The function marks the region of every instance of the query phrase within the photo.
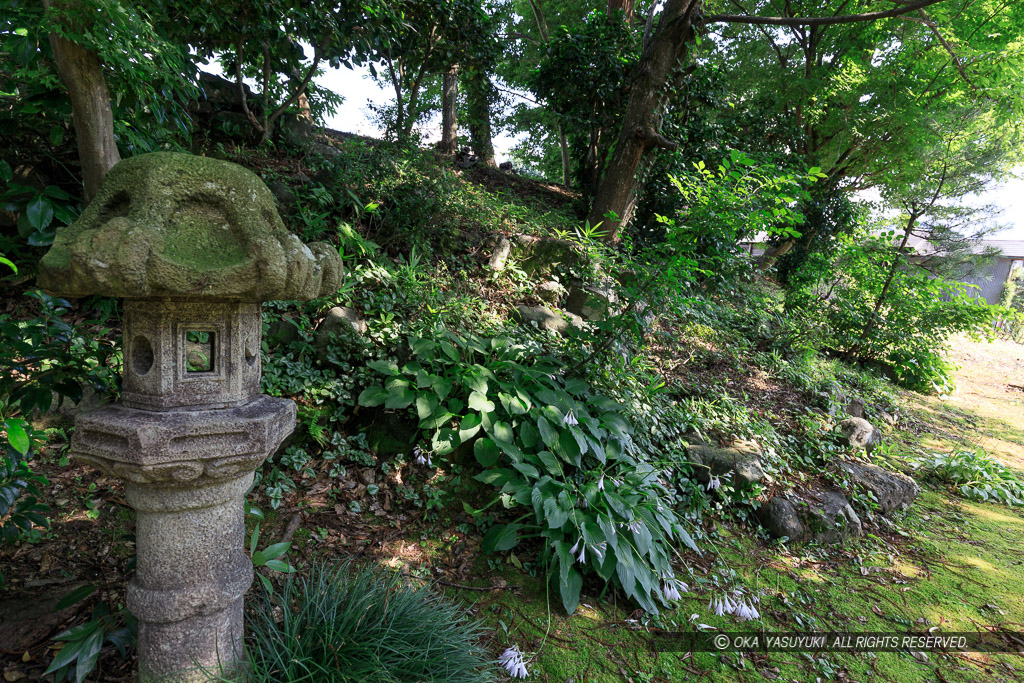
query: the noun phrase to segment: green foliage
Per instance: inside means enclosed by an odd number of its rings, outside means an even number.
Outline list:
[[[0,438],[0,444],[4,449],[4,456],[0,464],[0,544],[14,543],[34,525],[45,528],[50,524],[45,514],[49,512],[49,506],[39,502],[40,487],[48,485],[48,480],[31,469],[29,463],[40,437],[26,420],[19,418],[9,418],[1,423],[6,436]]]
[[[972,500],[997,502],[1014,506],[1024,506],[1024,482],[1018,472],[1009,468],[994,460],[984,451],[980,449],[972,451],[967,450],[944,454],[939,454],[920,460],[917,466],[944,484],[951,485],[963,496]]]
[[[74,681],[80,683],[94,670],[101,651],[107,643],[114,645],[122,658],[128,657],[128,649],[134,646],[137,635],[137,622],[134,616],[124,608],[113,609],[108,603],[100,601],[94,607],[89,621],[69,629],[55,636],[54,640],[64,643],[44,673],[53,674],[55,681]],[[70,593],[57,604],[56,610],[64,609],[85,599],[95,591],[95,586],[86,585]]]
[[[701,161],[695,163],[688,174],[669,178],[683,200],[677,216],[657,217],[661,225],[660,234],[653,239],[641,256],[655,262],[661,260],[660,270],[668,288],[677,290],[692,283],[720,287],[743,277],[741,273],[750,267],[739,243],[761,234],[784,237],[797,235],[804,217],[793,208],[797,198],[808,196],[805,187],[822,177],[820,169],[812,168],[802,174],[787,172],[771,164],[759,163],[736,149],[713,168]]]
[[[78,216],[80,211],[73,197],[56,186],[47,186],[42,191],[14,182],[7,182],[7,189],[0,194],[0,203],[4,203],[4,209],[19,216],[17,228],[19,236],[30,246],[41,247],[52,244],[55,232],[58,227],[71,224]],[[0,162],[0,175],[4,175],[2,166],[6,166],[8,178],[10,169],[5,162]]]
[[[549,111],[557,115],[567,135],[572,151],[576,184],[586,196],[592,196],[603,172],[612,144],[617,137],[628,98],[629,77],[639,55],[639,36],[621,12],[608,14],[594,10],[576,25],[560,27],[552,37],[545,55],[534,74],[530,86],[538,99],[545,102]]]
[[[16,541],[35,524],[45,528],[48,507],[38,502],[39,487],[47,483],[45,478],[33,472],[29,463],[43,435],[33,429],[27,418],[35,411],[44,413],[51,409],[55,394],[61,400],[81,401],[85,384],[101,392],[116,387],[115,350],[104,337],[108,331],[99,320],[71,325],[63,319],[69,303],[34,289],[26,294],[38,306],[39,316],[25,320],[15,320],[7,315],[0,315],[0,423],[4,426],[5,436],[0,439],[4,459],[0,464],[0,538],[4,543]]]
[[[56,98],[54,91],[60,90],[48,39],[48,33],[55,33],[95,53],[103,64],[110,89],[115,95],[113,103],[115,129],[123,146],[131,152],[153,151],[158,143],[168,139],[168,129],[187,138],[190,122],[184,104],[197,93],[189,78],[194,72],[186,45],[172,43],[154,27],[153,18],[136,5],[115,0],[86,0],[73,3],[55,3],[52,9],[45,11],[40,3],[5,3],[4,23],[0,25],[4,58],[0,63],[0,91],[18,93],[12,100],[13,106],[2,115],[18,126],[38,130],[38,136],[54,146],[61,144],[71,116],[66,100],[38,116]]]
[[[369,66],[370,74],[380,86],[394,88],[395,99],[388,105],[377,108],[378,118],[389,138],[404,144],[409,142],[415,126],[430,108],[424,93],[431,81],[436,86],[437,75],[460,63],[486,62],[495,48],[495,39],[490,18],[477,0],[401,0],[386,4],[398,19],[388,31],[375,34],[369,57],[383,68],[380,72],[372,62]]]
[[[460,610],[424,587],[410,587],[397,576],[372,569],[356,570],[347,564],[332,566],[316,563],[305,577],[288,579],[280,596],[266,591],[253,607],[248,622],[249,679],[255,682],[299,681],[334,682],[371,680],[392,682],[433,681],[469,682],[494,680],[487,667],[487,657],[479,643],[481,632],[476,624],[464,622]]]
[[[951,389],[951,367],[942,355],[948,337],[958,332],[989,333],[996,311],[971,295],[969,286],[935,277],[910,263],[901,246],[902,238],[892,232],[875,234],[862,230],[854,234],[841,236],[834,256],[819,255],[808,260],[798,278],[800,286],[787,293],[787,309],[791,315],[801,316],[815,333],[821,345],[847,356],[886,364],[900,383],[917,390],[944,393]]]
[[[264,568],[286,574],[293,574],[297,570],[284,557],[288,552],[291,546],[291,541],[272,544],[259,550],[260,526],[257,522],[249,536],[248,545],[249,554],[253,565],[257,570]],[[260,509],[252,506],[246,500],[245,507],[246,514],[262,521],[265,517]],[[257,571],[256,576],[268,592],[273,590],[270,579],[263,572]]]
[[[663,474],[633,442],[633,429],[620,404],[597,391],[588,381],[564,377],[558,360],[540,355],[540,348],[514,344],[505,337],[488,339],[438,330],[429,338],[410,338],[411,360],[400,368],[394,361],[377,361],[369,365],[385,376],[384,384],[366,388],[359,396],[360,405],[414,411],[436,457],[471,451],[483,470],[475,479],[501,489],[499,496],[482,510],[467,509],[477,516],[498,501],[507,509],[526,508],[516,521],[491,527],[481,546],[486,552],[509,551],[525,536],[543,538],[543,554],[567,612],[572,613],[578,602],[584,575],[591,573],[618,586],[648,612],[657,613],[657,603],[667,604],[662,587],[674,581],[671,559],[679,542],[697,548],[672,509],[672,501],[662,482]]]

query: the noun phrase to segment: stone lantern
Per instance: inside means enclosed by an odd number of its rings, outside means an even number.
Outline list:
[[[235,164],[186,154],[156,153],[127,158],[112,168],[96,197],[73,225],[58,231],[53,245],[40,264],[39,286],[69,298],[98,294],[124,298],[123,402],[79,416],[72,442],[71,455],[125,481],[126,501],[137,511],[137,570],[127,590],[127,606],[138,620],[140,681],[199,681],[232,670],[243,660],[243,597],[253,578],[253,566],[244,551],[244,497],[252,484],[254,471],[294,428],[296,411],[292,401],[260,395],[261,301],[310,299],[333,293],[339,285],[341,266],[337,250],[326,244],[305,245],[285,228],[275,208],[273,196],[255,174]]]

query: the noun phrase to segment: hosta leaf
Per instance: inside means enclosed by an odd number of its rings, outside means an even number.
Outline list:
[[[477,440],[474,444],[474,454],[480,465],[486,468],[490,467],[497,463],[500,457],[501,452],[493,440],[488,437],[484,437]]]
[[[492,527],[484,537],[481,543],[481,550],[485,553],[501,552],[509,550],[515,546],[518,542],[518,537],[517,533],[522,525],[518,524],[504,524]]]

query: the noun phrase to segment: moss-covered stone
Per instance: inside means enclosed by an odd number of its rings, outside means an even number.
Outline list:
[[[159,152],[125,159],[112,168],[95,198],[75,223],[58,231],[53,245],[40,264],[39,285],[47,290],[70,298],[98,294],[130,298],[176,298],[256,301],[316,298],[333,292],[340,285],[341,263],[336,250],[324,242],[306,245],[286,229],[277,212],[272,193],[256,175],[237,164],[188,154]]]

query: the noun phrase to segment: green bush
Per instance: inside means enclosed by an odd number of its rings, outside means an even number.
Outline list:
[[[0,541],[14,542],[34,526],[46,527],[48,507],[38,502],[39,488],[47,483],[45,478],[33,472],[30,462],[43,436],[41,432],[33,429],[29,417],[35,412],[44,413],[51,409],[54,399],[78,402],[82,399],[84,386],[89,385],[99,392],[112,391],[116,385],[119,357],[110,341],[106,339],[109,330],[96,320],[72,324],[63,319],[70,303],[33,289],[25,294],[38,305],[38,316],[23,320],[16,320],[7,315],[0,315],[0,427],[3,431],[0,442]]]
[[[1017,472],[992,459],[985,451],[979,449],[974,451],[960,451],[949,454],[937,454],[930,458],[919,462],[919,466],[941,482],[954,486],[961,495],[972,500],[1001,502],[1007,505],[1024,506],[1024,483]]]
[[[459,609],[425,588],[406,585],[399,576],[370,569],[356,571],[347,564],[332,566],[317,564],[302,578],[288,578],[280,595],[265,591],[250,609],[248,651],[251,668],[249,681],[327,683],[349,681],[449,681],[461,683],[494,679],[486,667],[490,663],[479,642],[481,633],[478,625],[465,622]]]
[[[814,332],[820,345],[846,357],[888,366],[899,383],[911,389],[932,393],[946,393],[952,389],[952,367],[943,357],[948,337],[959,332],[990,333],[997,309],[972,296],[968,286],[936,277],[913,264],[900,246],[901,237],[893,232],[875,234],[860,229],[852,235],[839,235],[834,253],[812,255],[794,279],[794,288],[787,293],[787,310],[791,315],[803,317]]]
[[[383,385],[372,386],[360,393],[360,405],[415,411],[434,456],[447,456],[465,444],[483,469],[475,478],[501,490],[490,506],[500,501],[505,509],[524,509],[516,520],[491,527],[481,544],[484,552],[509,551],[524,538],[543,538],[543,555],[567,613],[576,610],[585,572],[615,584],[647,611],[657,613],[657,603],[668,604],[665,588],[676,584],[670,560],[681,542],[697,550],[673,509],[674,500],[663,483],[671,478],[632,439],[633,428],[622,405],[601,394],[589,382],[562,375],[564,366],[552,357],[541,355],[541,348],[514,344],[507,338],[461,337],[441,328],[430,338],[410,338],[411,360],[400,368],[394,361],[375,361],[369,366],[386,376]],[[466,506],[474,516],[483,513]]]

